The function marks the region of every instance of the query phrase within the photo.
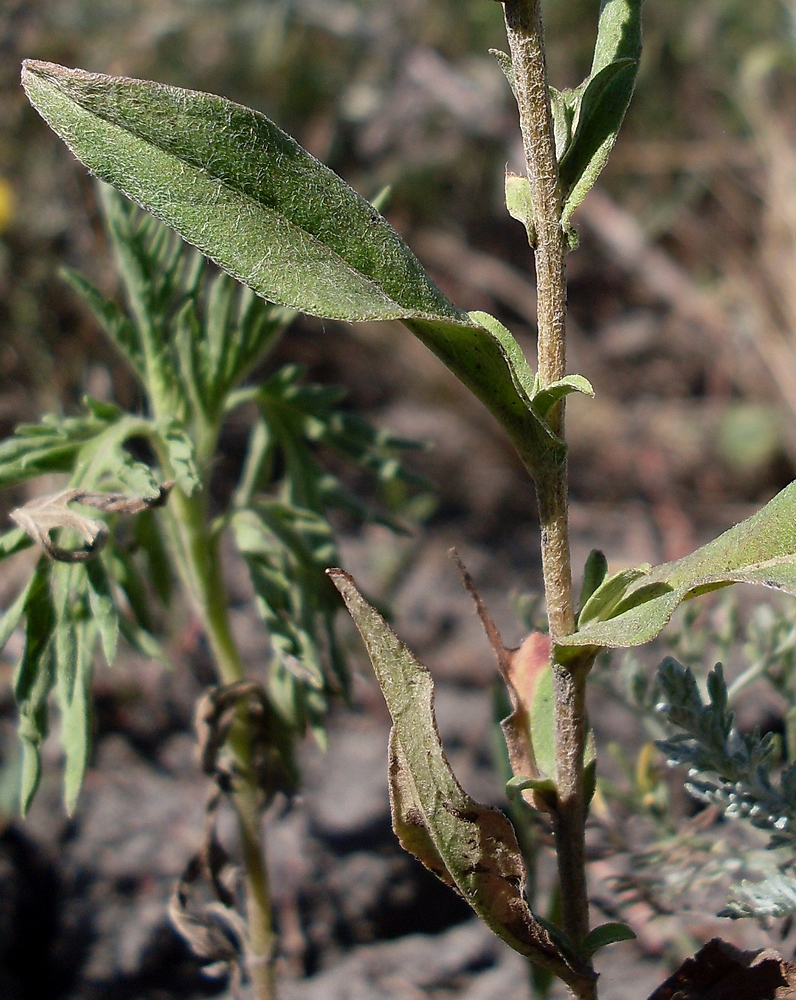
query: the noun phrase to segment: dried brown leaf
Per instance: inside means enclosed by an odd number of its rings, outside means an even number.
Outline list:
[[[785,961],[778,953],[770,949],[746,952],[742,951],[716,937],[708,943],[692,958],[686,959],[675,973],[653,992],[647,1000],[794,1000],[796,996],[796,965]]]
[[[69,489],[37,498],[10,513],[10,518],[37,543],[42,546],[51,559],[63,562],[84,562],[94,557],[104,545],[108,536],[108,527],[104,522],[72,509],[69,505],[73,503],[94,508],[107,513],[131,516],[165,503],[168,494],[174,483],[170,482],[163,485],[156,496],[150,498],[117,493],[97,492],[79,488]],[[84,539],[85,545],[76,549],[66,549],[55,544],[50,536],[51,532],[60,529],[73,529]]]

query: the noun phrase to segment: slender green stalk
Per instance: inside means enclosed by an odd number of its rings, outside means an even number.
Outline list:
[[[504,10],[534,215],[538,313],[538,371],[542,387],[562,378],[566,369],[565,321],[566,317],[565,234],[561,225],[561,204],[545,56],[540,0],[505,0]],[[585,865],[585,823],[587,807],[584,777],[584,756],[587,734],[585,686],[589,663],[585,661],[572,665],[554,662],[558,809],[554,819],[564,930],[576,944],[585,937],[589,927],[588,900]],[[566,461],[551,462],[537,469],[535,477],[540,519],[543,574],[552,643],[574,631],[575,623],[568,526]],[[561,436],[564,428],[563,402],[553,417],[553,429]],[[596,997],[596,987],[590,984],[579,998]]]
[[[224,585],[217,535],[210,530],[205,490],[199,490],[190,498],[175,488],[166,510],[170,545],[182,584],[189,595],[202,624],[222,684],[232,684],[245,678],[244,666],[230,628],[228,595]],[[236,763],[237,776],[231,798],[238,818],[246,893],[248,947],[247,958],[254,1000],[276,1000],[274,965],[276,946],[268,873],[266,865],[261,800],[253,765],[251,724],[246,709],[240,709],[231,731],[228,742]],[[196,463],[206,473],[216,445],[217,429],[204,423],[196,429]],[[163,420],[169,397],[153,392],[152,399],[156,416]],[[162,467],[168,469],[168,456],[160,455]]]
[[[271,1000],[275,997],[274,958],[276,946],[262,826],[260,796],[252,763],[252,740],[248,716],[241,710],[228,742],[236,760],[238,774],[232,800],[237,813],[241,838],[247,899],[248,965],[255,1000]],[[192,597],[195,608],[201,619],[222,684],[231,684],[244,678],[244,668],[229,625],[227,596],[222,577],[217,540],[208,529],[204,494],[188,498],[175,489],[169,505],[172,541],[183,585]]]

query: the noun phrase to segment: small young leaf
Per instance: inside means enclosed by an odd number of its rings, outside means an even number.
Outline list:
[[[677,606],[686,599],[735,583],[757,584],[783,591],[796,597],[796,483],[792,483],[778,494],[760,511],[686,557],[648,570],[627,570],[608,578],[589,599],[581,612],[579,631],[560,640],[561,647],[595,646],[600,647],[624,647],[645,643],[652,640],[668,622]]]
[[[587,602],[606,579],[608,571],[608,564],[604,553],[596,549],[592,549],[588,557],[584,569],[584,573],[579,602],[580,611],[578,621]]]
[[[602,583],[596,588],[582,607],[579,618],[579,625],[581,629],[592,620],[599,621],[611,618],[620,601],[628,594],[632,585],[651,571],[649,565],[638,567],[628,568],[610,576],[604,576]]]
[[[596,180],[604,166],[614,145],[632,95],[641,51],[641,10],[643,0],[602,0],[594,56],[589,78],[572,95],[575,99],[575,118],[572,138],[560,165],[560,176],[564,199],[562,225],[568,230],[572,215]]]
[[[633,930],[626,924],[621,922],[607,922],[592,929],[583,940],[580,945],[579,951],[584,958],[589,958],[599,950],[611,944],[626,941],[635,940],[637,936]]]
[[[516,94],[513,63],[510,55],[498,49],[490,48],[489,53],[494,56],[498,63],[511,88],[512,92]]]
[[[533,208],[529,182],[526,176],[518,175],[507,170],[505,176],[505,200],[507,209],[511,217],[522,223],[526,227],[530,245],[534,247],[536,239]]]
[[[568,106],[565,96],[553,87],[550,88],[551,111],[553,122],[556,160],[560,163],[569,148],[572,136],[572,122],[573,116],[572,109]]]
[[[590,383],[585,377],[578,375],[568,375],[536,392],[532,401],[534,410],[542,420],[547,420],[551,410],[561,399],[574,392],[579,392],[590,397],[594,397],[594,391]]]

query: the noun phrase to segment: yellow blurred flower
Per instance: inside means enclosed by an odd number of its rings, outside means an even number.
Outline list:
[[[10,183],[0,176],[0,234],[9,226],[13,216],[14,206],[14,198],[12,189]]]

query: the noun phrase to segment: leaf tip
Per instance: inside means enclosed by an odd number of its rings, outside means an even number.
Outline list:
[[[345,600],[347,594],[356,589],[353,578],[349,573],[338,567],[330,567],[325,570],[325,574],[332,582]]]

